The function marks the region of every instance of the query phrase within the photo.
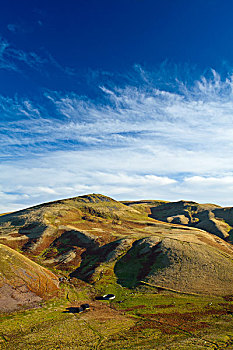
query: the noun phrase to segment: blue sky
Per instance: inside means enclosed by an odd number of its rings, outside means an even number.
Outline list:
[[[28,1],[6,1],[1,7],[0,24],[0,212],[15,210],[47,201],[95,192],[111,196],[117,199],[153,199],[176,200],[184,199],[233,206],[232,194],[233,186],[233,44],[233,1],[207,0],[203,1],[165,0],[128,0]]]

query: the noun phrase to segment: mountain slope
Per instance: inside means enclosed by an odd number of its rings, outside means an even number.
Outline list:
[[[80,241],[85,241],[89,244],[92,239],[98,245],[104,243],[111,239],[111,231],[109,234],[109,228],[111,224],[116,225],[122,220],[141,218],[141,213],[118,202],[108,197],[100,195],[88,195],[44,204],[6,215],[0,216],[0,236],[1,242],[13,247],[15,247],[38,254],[46,248],[57,238],[61,236],[64,232],[74,231]],[[93,235],[86,233],[90,231],[94,231]],[[114,228],[113,231],[117,231],[117,227]],[[99,226],[101,234],[98,233]]]
[[[169,203],[165,203],[161,205],[155,207],[151,205],[151,217],[159,220],[166,221],[171,223],[182,224],[203,229],[218,236],[219,237],[226,240],[233,241],[233,208],[229,207],[223,208],[213,204],[200,204],[195,202],[187,201],[179,201],[177,202]]]
[[[72,273],[72,276],[94,283],[105,283],[106,276],[113,276],[120,285],[130,288],[135,287],[144,282],[158,288],[180,291],[186,293],[212,294],[215,295],[229,295],[233,293],[233,249],[229,244],[210,234],[200,232],[192,233],[189,230],[187,233],[167,234],[155,234],[136,240],[129,237],[122,239],[99,248],[94,252],[87,251],[79,268]]]
[[[133,201],[121,202],[132,208],[146,212],[153,218],[159,220],[175,224],[179,224],[202,229],[214,234],[223,239],[232,243],[233,243],[233,208],[229,207],[225,207],[223,208],[214,204],[200,204],[195,202],[182,200],[175,202],[153,201]]]
[[[4,245],[0,244],[0,311],[12,311],[20,307],[33,305],[56,294],[58,290],[58,280],[54,274],[29,259],[16,251]]]
[[[160,201],[125,202],[121,203],[103,195],[93,194],[44,204],[0,217],[0,242],[12,247],[21,249],[23,253],[46,266],[66,271],[74,277],[93,283],[109,283],[110,280],[125,287],[133,288],[142,283],[148,283],[158,288],[170,289],[188,293],[194,293],[224,295],[233,294],[233,246],[215,234],[209,233],[202,229],[195,227],[209,219],[221,221],[219,218],[223,208],[213,205],[199,205],[193,202],[186,202],[168,203]],[[224,219],[230,223],[230,209],[225,214]]]

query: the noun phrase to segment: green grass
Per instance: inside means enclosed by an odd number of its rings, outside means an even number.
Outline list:
[[[180,295],[176,293],[155,294],[149,289],[142,291],[138,290],[128,296],[123,302],[119,304],[115,301],[114,306],[120,310],[135,318],[137,324],[123,334],[114,335],[108,342],[109,349],[187,349],[233,349],[233,319],[232,315],[224,314],[224,310],[231,307],[233,310],[233,303],[228,303],[221,298],[216,298],[205,296]],[[102,349],[108,349],[107,344],[103,344]]]
[[[155,293],[153,288],[144,286],[133,289],[124,288],[117,284],[110,274],[106,274],[103,279],[96,282],[95,287],[88,285],[73,287],[66,284],[63,285],[64,296],[46,303],[40,308],[0,316],[0,349],[9,350],[14,349],[84,349],[118,350],[131,349],[156,349],[160,350],[167,349],[192,349],[233,349],[233,316],[225,311],[233,308],[233,301],[227,301],[220,297],[184,295],[176,293]],[[98,302],[110,306],[109,313],[114,309],[115,315],[119,315],[119,319],[115,316],[105,320],[91,317],[93,310],[82,314],[64,313],[67,307],[84,300],[93,300],[95,296],[104,293],[116,293],[116,300],[109,302]]]

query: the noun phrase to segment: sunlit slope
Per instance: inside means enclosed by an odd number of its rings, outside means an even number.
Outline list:
[[[165,221],[173,223],[183,224],[203,229],[216,235],[224,239],[228,240],[233,241],[233,208],[230,207],[222,208],[216,205],[210,204],[199,204],[194,202],[180,201],[179,202],[167,203],[155,207],[151,206],[151,216],[156,219]]]
[[[0,311],[11,311],[22,306],[29,306],[39,302],[43,299],[47,299],[57,294],[58,288],[58,278],[52,273],[11,248],[0,244]]]
[[[149,219],[134,209],[126,206],[108,197],[100,195],[87,195],[85,196],[72,198],[43,204],[20,211],[6,215],[0,217],[0,241],[14,248],[18,248],[35,253],[39,253],[49,246],[55,239],[65,234],[69,237],[73,235],[74,240],[85,246],[92,243],[98,245],[112,240],[112,234],[118,231],[118,225],[128,220]]]
[[[55,267],[68,270],[79,265],[81,261],[81,255],[87,249],[94,249],[107,243],[114,241],[117,237],[132,234],[136,229],[146,225],[140,221],[153,222],[147,215],[105,196],[97,194],[92,194],[43,204],[20,211],[6,215],[0,217],[0,242],[15,249],[19,249],[27,255],[31,257],[39,257],[42,262],[50,267]]]
[[[60,270],[65,270],[67,274],[92,283],[116,283],[122,286],[133,288],[142,283],[148,283],[158,288],[164,288],[189,293],[225,295],[233,294],[233,246],[216,235],[194,226],[197,222],[193,201],[188,207],[183,208],[186,202],[170,203],[159,201],[125,202],[121,203],[103,195],[92,194],[84,196],[47,203],[0,217],[0,242],[12,247],[20,249],[25,254],[46,266]],[[201,205],[196,211],[200,217],[206,218],[206,211],[210,212],[223,209],[215,205]],[[159,214],[157,219],[151,218],[156,209]],[[190,224],[177,219],[178,218],[190,220]],[[177,210],[174,212],[173,203]]]
[[[175,224],[179,224],[202,229],[214,234],[221,238],[233,243],[233,207],[223,207],[213,204],[201,204],[190,201],[181,201],[176,202],[150,201],[136,201],[138,202],[129,201],[124,203],[131,208],[149,213],[149,216],[155,219]]]
[[[231,295],[233,292],[233,249],[229,244],[207,233],[194,233],[189,232],[181,234],[155,234],[136,240],[129,237],[122,239],[99,248],[95,253],[88,254],[87,252],[79,268],[71,274],[74,276],[83,279],[92,283],[106,283],[111,275],[122,287],[134,288],[142,283],[148,283],[155,287],[187,293],[191,293],[221,295]]]

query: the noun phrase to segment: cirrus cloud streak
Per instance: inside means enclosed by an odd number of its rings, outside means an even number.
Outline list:
[[[2,115],[6,117],[1,123],[1,141],[3,167],[0,176],[3,186],[2,193],[9,197],[9,203],[17,202],[20,207],[53,199],[77,195],[89,192],[99,192],[121,199],[155,198],[170,200],[187,199],[208,202],[212,201],[224,205],[233,205],[231,197],[233,169],[233,80],[230,75],[224,79],[213,69],[211,78],[201,77],[190,86],[181,81],[174,81],[174,85],[162,89],[153,79],[151,74],[140,69],[140,76],[129,84],[124,81],[120,84],[114,85],[114,76],[110,83],[103,85],[100,81],[98,100],[80,96],[74,92],[66,93],[46,90],[43,103],[17,97],[11,98],[1,97]]]

